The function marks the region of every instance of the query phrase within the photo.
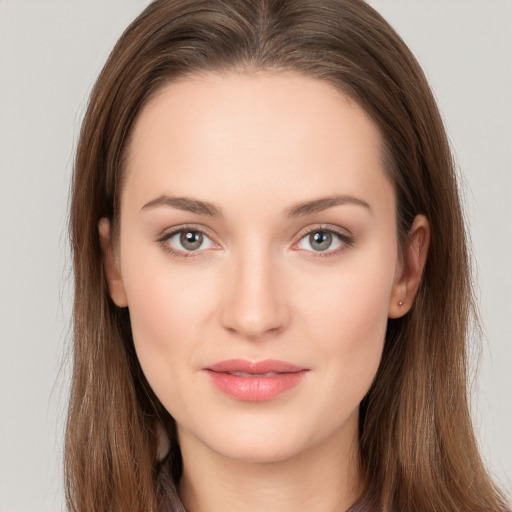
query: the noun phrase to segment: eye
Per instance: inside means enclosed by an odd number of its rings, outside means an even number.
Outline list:
[[[309,232],[299,240],[297,247],[302,250],[311,251],[321,253],[335,252],[335,251],[343,246],[347,246],[352,245],[353,241],[349,236],[339,233],[333,230],[323,229],[316,229]]]
[[[160,240],[171,252],[184,253],[198,252],[202,250],[213,248],[215,245],[211,239],[203,232],[195,229],[185,228],[167,235]]]

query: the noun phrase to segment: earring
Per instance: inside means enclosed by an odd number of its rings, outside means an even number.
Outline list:
[[[401,307],[405,305],[406,303],[402,301],[399,301],[398,304],[399,307]]]

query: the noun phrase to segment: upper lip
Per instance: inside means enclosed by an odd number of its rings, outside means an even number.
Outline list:
[[[221,361],[205,368],[205,370],[221,373],[228,373],[241,372],[254,375],[270,373],[293,373],[306,370],[307,369],[284,361],[270,359],[256,362],[252,362],[240,359],[231,359],[229,360]]]

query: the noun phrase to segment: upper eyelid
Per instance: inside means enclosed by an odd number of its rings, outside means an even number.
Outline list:
[[[198,232],[204,235],[213,240],[215,237],[211,235],[211,230],[203,226],[194,224],[185,224],[171,227],[169,227],[163,230],[158,236],[159,241],[165,240],[183,231],[193,231]]]
[[[324,231],[333,233],[343,238],[352,238],[355,236],[348,229],[337,226],[330,224],[316,224],[318,225],[311,226],[304,228],[296,235],[297,241],[299,241],[306,236],[317,231]]]

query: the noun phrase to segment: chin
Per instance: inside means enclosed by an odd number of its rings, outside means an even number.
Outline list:
[[[242,416],[228,415],[213,422],[203,424],[211,428],[195,429],[189,432],[194,438],[196,446],[201,445],[208,448],[212,452],[234,461],[245,462],[255,464],[266,464],[286,461],[306,453],[312,448],[319,445],[332,436],[336,436],[336,426],[324,421],[324,428],[318,427],[318,421],[307,421],[303,414],[299,417],[291,413],[275,415],[256,415]]]
[[[223,442],[212,443],[211,448],[219,454],[231,460],[241,462],[253,464],[268,464],[286,461],[293,458],[307,449],[307,445],[299,440],[289,436],[277,435],[267,435],[263,434],[256,438],[252,437],[250,439],[238,436],[233,436]]]

